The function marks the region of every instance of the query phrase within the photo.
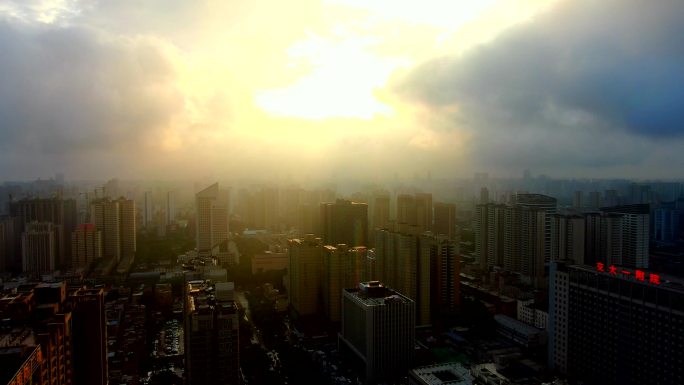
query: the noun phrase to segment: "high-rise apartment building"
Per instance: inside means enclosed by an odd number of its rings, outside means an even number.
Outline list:
[[[506,206],[499,204],[488,203],[476,205],[474,228],[475,234],[475,253],[478,258],[480,269],[485,270],[491,267],[503,265],[504,240],[504,217]]]
[[[648,204],[635,204],[631,205],[609,207],[605,207],[600,210],[604,213],[618,214],[622,216],[622,236],[623,240],[622,247],[622,265],[637,268],[648,268],[649,264],[649,222],[650,212]]]
[[[133,200],[129,200],[122,197],[117,200],[119,212],[119,226],[121,258],[122,259],[132,260],[135,256],[136,248],[136,232],[135,219],[136,217],[135,204]]]
[[[420,259],[420,251],[419,234],[414,226],[414,232],[398,232],[386,230],[375,230],[376,243],[375,252],[375,263],[376,279],[392,287],[398,292],[417,302],[421,299],[429,299],[429,291],[420,293],[421,284],[430,284],[430,262],[429,258]],[[418,309],[429,309],[429,302],[416,304]],[[429,324],[429,318],[417,320],[419,325]],[[425,312],[417,311],[419,316]]]
[[[21,246],[17,244],[16,230],[18,231],[19,224],[17,218],[7,217],[0,217],[0,272],[4,272],[21,268],[21,262],[17,263],[17,249]]]
[[[322,250],[323,245],[320,238],[315,238],[313,234],[308,234],[302,239],[293,239],[289,240],[290,266],[288,273],[290,282],[289,292],[290,302],[295,312],[301,316],[314,314],[318,311],[321,297],[321,276],[323,263]]]
[[[74,330],[73,337],[73,385],[108,385],[107,332],[103,288],[80,288],[70,293],[68,297],[72,315],[72,325]]]
[[[622,265],[623,229],[623,216],[619,214],[592,212],[585,214],[585,241],[584,264],[592,264],[599,262],[609,265],[611,264]]]
[[[57,232],[55,240],[56,244],[56,266],[68,266],[70,261],[68,259],[71,255],[71,244],[70,239],[71,233],[76,227],[77,219],[76,202],[72,199],[50,198],[29,198],[16,201],[10,203],[10,216],[18,219],[18,228],[15,229],[17,236],[25,231],[28,223],[36,221],[53,223]]]
[[[368,205],[364,203],[351,202],[350,200],[338,199],[333,203],[322,203],[320,207],[321,209],[321,222],[322,230],[321,232],[324,244],[330,245],[343,244],[350,246],[368,246]]]
[[[152,226],[153,222],[154,214],[154,208],[152,196],[152,192],[148,191],[144,191],[143,214],[143,221],[142,226],[144,229],[148,229]]]
[[[409,194],[400,194],[397,196],[396,209],[396,222],[399,224],[403,223],[411,225],[417,225],[417,217],[415,197]]]
[[[456,237],[456,208],[454,204],[450,203],[434,202],[434,217],[433,232],[438,235],[444,235],[450,238]]]
[[[442,236],[427,236],[425,235],[420,238],[421,246],[421,259],[425,258],[429,258],[430,262],[430,274],[429,285],[426,286],[421,282],[421,293],[428,289],[430,294],[429,303],[432,320],[442,316],[454,314],[460,304],[460,261],[459,244],[457,240]]]
[[[35,221],[29,223],[25,226],[25,230],[22,234],[22,258],[23,272],[35,276],[51,272],[56,269],[57,251],[57,226],[50,222],[41,222]]]
[[[518,194],[513,198],[514,204],[502,208],[495,205],[477,205],[476,234],[476,251],[480,256],[480,263],[483,268],[486,262],[502,260],[504,270],[519,273],[523,279],[536,286],[540,287],[545,285],[545,273],[544,266],[551,258],[551,216],[556,210],[556,199],[540,194]],[[499,254],[501,243],[504,252]],[[503,240],[497,237],[503,232]],[[501,228],[501,219],[504,220]]]
[[[397,225],[406,224],[410,226],[417,226],[420,232],[431,231],[433,224],[433,209],[432,194],[428,193],[416,193],[415,195],[401,194],[397,196]]]
[[[596,384],[679,384],[684,382],[684,339],[681,334],[684,317],[684,282],[676,278],[668,277],[642,270],[598,263],[594,266],[574,265],[553,261],[550,268],[548,333],[549,333],[548,355],[549,367],[567,375],[571,380],[591,385]]]
[[[565,260],[570,259],[579,264],[584,264],[585,246],[585,217],[579,214],[567,213],[559,213],[551,215],[551,260]]]
[[[102,241],[101,232],[97,230],[94,224],[80,224],[72,234],[71,240],[72,244],[72,267],[87,267],[95,260],[102,257]]]
[[[4,336],[0,335],[0,365],[2,365],[3,373],[8,373],[1,379],[9,385],[32,384],[44,385],[48,383],[47,372],[47,362],[42,354],[41,347],[34,340],[33,335],[29,335],[19,344],[12,345],[8,346],[4,340]],[[13,332],[22,332],[15,329]]]
[[[220,189],[217,182],[196,194],[196,246],[200,256],[205,256],[216,255],[217,250],[222,243],[228,240],[229,234],[229,191]]]
[[[389,194],[385,192],[386,193],[378,193],[373,196],[373,204],[372,229],[387,229],[390,225],[390,199]]]
[[[413,365],[415,330],[415,304],[411,299],[397,292],[385,287],[379,281],[371,281],[358,284],[358,288],[344,289],[343,296],[341,331],[339,337],[341,350],[345,351],[350,360],[360,362],[363,369],[365,382],[369,384],[394,381],[402,378]]]
[[[200,280],[187,282],[185,301],[185,345],[187,380],[188,385],[220,384],[235,385],[240,384],[239,357],[239,319],[237,306],[234,297],[234,283],[217,283],[213,286],[207,281]]]
[[[280,201],[279,190],[274,187],[264,187],[254,194],[254,224],[257,229],[264,229],[272,231],[276,231],[279,230],[280,220]]]
[[[91,223],[95,224],[97,230],[101,232],[104,257],[113,258],[118,261],[121,259],[121,241],[120,216],[118,202],[105,198],[91,202],[90,215],[91,213]]]
[[[588,207],[591,209],[596,210],[601,206],[603,202],[602,203],[601,193],[597,191],[593,191],[588,193]]]
[[[91,202],[90,215],[91,213],[91,221],[101,233],[102,243],[102,255],[105,257],[113,258],[117,261],[126,260],[131,260],[135,257],[136,246],[135,205],[134,201],[122,197],[115,200],[108,198],[102,198]]]
[[[368,280],[367,273],[369,263],[366,248],[362,246],[351,248],[343,244],[334,246],[328,245],[322,247],[322,256],[323,262],[321,278],[322,294],[324,311],[329,320],[336,322],[340,321],[341,307],[342,289],[356,287],[360,282]]]
[[[418,229],[415,225],[410,232],[398,232],[379,229],[375,231],[376,245],[374,255],[374,279],[380,280],[414,301],[416,309],[416,325],[428,325],[432,323],[433,317],[439,314],[446,308],[454,310],[459,300],[459,267],[458,245],[456,241],[443,236],[435,236],[428,232],[419,234]]]
[[[415,193],[416,224],[421,230],[421,232],[432,231],[433,225],[433,202],[431,193]]]

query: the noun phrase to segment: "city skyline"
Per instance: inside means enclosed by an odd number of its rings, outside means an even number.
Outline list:
[[[684,161],[677,155],[684,144],[680,106],[682,83],[678,72],[684,58],[678,39],[684,7],[676,1],[662,1],[645,8],[637,1],[506,0],[450,2],[304,0],[279,4],[262,1],[237,2],[153,1],[142,5],[127,1],[104,3],[35,0],[4,2],[0,10],[0,70],[5,86],[0,95],[2,180],[41,178],[61,171],[74,179],[92,179],[107,175],[125,178],[234,177],[294,175],[315,178],[331,175],[372,178],[432,173],[436,177],[463,177],[484,169],[493,175],[518,175],[526,168],[541,174],[583,178],[676,178]]]

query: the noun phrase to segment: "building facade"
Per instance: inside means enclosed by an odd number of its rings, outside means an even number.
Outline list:
[[[88,267],[93,261],[102,257],[102,243],[101,232],[97,230],[94,224],[80,224],[72,234],[71,243],[72,241],[72,267]]]
[[[359,288],[344,289],[342,312],[342,323],[339,339],[341,348],[347,351],[351,360],[360,361],[366,384],[401,379],[412,366],[414,354],[415,324],[415,304],[411,299],[385,287],[377,280],[359,284]]]
[[[599,263],[595,266],[573,265],[561,262],[552,262],[550,272],[549,315],[548,325],[549,337],[549,366],[575,380],[590,384],[679,384],[684,382],[684,338],[681,333],[684,322],[684,281],[642,270]]]
[[[35,276],[48,273],[55,270],[57,261],[57,243],[58,231],[57,226],[50,222],[41,222],[35,221],[27,224],[22,235],[22,258],[23,272]]]
[[[368,205],[365,203],[359,203],[341,199],[337,199],[335,203],[322,203],[320,207],[321,211],[321,233],[324,244],[329,245],[345,244],[352,247],[357,246],[368,246]]]
[[[229,232],[229,195],[228,191],[219,189],[218,183],[216,183],[195,194],[196,220],[196,246],[200,256],[207,256],[214,255],[219,245],[228,240]]]
[[[237,305],[234,299],[233,287],[231,283],[218,283],[213,285],[206,281],[189,281],[186,286],[185,305],[185,345],[187,380],[189,385],[219,384],[236,385],[240,383],[239,348],[239,321]]]
[[[288,272],[290,283],[289,288],[290,302],[295,312],[301,316],[314,314],[318,311],[321,304],[321,277],[323,265],[322,248],[323,247],[321,239],[310,234],[301,239],[293,239],[289,240],[289,272]]]

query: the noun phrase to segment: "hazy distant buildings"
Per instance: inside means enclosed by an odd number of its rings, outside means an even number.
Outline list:
[[[556,210],[556,199],[540,194],[517,194],[515,204],[505,208],[504,213],[504,245],[503,258],[504,270],[518,272],[536,286],[543,286],[544,276],[544,264],[551,259],[551,216]]]
[[[272,231],[276,231],[279,230],[280,220],[280,204],[279,189],[272,187],[265,187],[254,194],[254,224],[257,229],[264,229]]]
[[[329,245],[345,244],[349,246],[368,246],[368,205],[364,203],[359,203],[341,199],[337,199],[334,203],[322,203],[320,207],[321,213],[321,224],[322,228],[321,232],[324,244]]]
[[[21,263],[17,263],[16,258],[16,250],[19,246],[16,241],[17,241],[16,231],[18,231],[18,222],[16,218],[8,217],[0,217],[0,272],[4,272],[17,269],[21,269]]]
[[[475,236],[475,255],[477,256],[481,270],[485,270],[491,267],[503,265],[504,242],[504,222],[506,206],[500,204],[489,203],[476,205],[475,212],[474,228]]]
[[[135,208],[135,204],[133,200],[129,200],[124,198],[121,198],[116,201],[119,207],[119,227],[121,247],[121,259],[126,259],[131,260],[135,257],[136,247],[136,232],[135,219],[136,215]]]
[[[143,221],[143,228],[148,229],[152,225],[154,216],[154,209],[152,195],[151,191],[144,192]]]
[[[95,260],[102,257],[102,241],[101,232],[97,230],[94,224],[80,224],[72,234],[71,240],[72,246],[72,267],[87,267]]]
[[[411,195],[407,194],[401,194],[397,196],[396,207],[396,222],[400,224],[417,225],[417,215],[415,197]]]
[[[35,276],[51,272],[56,269],[57,243],[57,226],[50,222],[41,222],[35,221],[27,224],[25,230],[22,234],[22,258],[23,272]]]
[[[640,268],[648,268],[649,264],[649,243],[650,239],[649,232],[649,222],[650,212],[648,204],[636,204],[632,205],[608,207],[600,209],[604,213],[621,215],[622,229],[622,259],[619,264],[626,266]]]
[[[621,385],[655,383],[662,384],[680,384],[684,378],[684,339],[680,338],[684,319],[684,282],[643,270],[607,265],[600,263],[595,266],[571,265],[553,262],[550,269],[549,317],[548,324],[549,340],[548,351],[549,367],[567,375],[571,380],[593,385],[614,384]]]
[[[187,381],[189,385],[219,384],[234,385],[240,384],[239,347],[239,320],[238,311],[234,298],[234,283],[217,283],[213,285],[206,281],[191,281],[187,283],[185,301],[185,346]]]
[[[91,213],[91,221],[102,234],[103,254],[104,257],[113,258],[117,261],[121,259],[121,248],[120,215],[118,203],[109,199],[104,198],[99,200],[91,202],[90,215]]]
[[[597,191],[591,191],[593,192],[589,192],[588,204],[588,208],[595,210],[602,206],[603,203],[601,197],[601,193]]]
[[[401,226],[403,224],[410,226],[417,226],[420,232],[431,231],[433,224],[433,209],[432,194],[426,193],[416,193],[415,196],[407,194],[401,194],[397,196],[397,218],[396,223]]]
[[[450,238],[454,238],[456,235],[456,208],[454,204],[449,203],[435,202],[434,205],[434,215],[433,232],[438,235],[444,235]]]
[[[134,201],[123,198],[115,200],[108,198],[104,198],[91,202],[91,221],[101,233],[102,243],[102,255],[105,257],[113,258],[117,261],[126,260],[131,260],[135,257],[136,245],[135,206]]]
[[[610,265],[621,265],[623,253],[623,217],[619,214],[609,213],[591,212],[585,214],[585,242],[584,263],[592,265],[599,262]]]
[[[489,190],[485,187],[482,187],[480,191],[480,204],[485,204],[490,202],[489,194]]]
[[[684,219],[684,199],[680,198],[679,200],[668,202],[663,202],[653,210],[653,231],[652,238],[657,242],[673,242],[677,240],[684,239],[683,229]]]
[[[289,241],[290,265],[288,274],[290,282],[289,288],[290,302],[293,309],[298,315],[302,316],[315,314],[319,309],[321,302],[321,275],[323,264],[322,248],[323,246],[320,238],[316,238],[313,234],[309,234],[302,239],[292,239]]]
[[[398,380],[406,375],[408,369],[412,367],[414,354],[415,322],[415,304],[411,299],[385,287],[376,280],[359,284],[358,288],[344,289],[342,311],[342,320],[340,336],[341,350],[345,351],[350,360],[360,362],[366,383],[371,384]]]
[[[75,228],[77,215],[75,201],[71,199],[51,198],[29,198],[16,201],[10,203],[10,216],[17,218],[18,229],[15,229],[17,235],[25,231],[28,223],[36,221],[41,222],[49,222],[55,225],[54,229],[56,232],[55,239],[56,255],[55,266],[65,266],[69,264],[68,258],[71,256],[71,244],[70,239],[71,233]]]
[[[378,193],[373,196],[373,202],[372,229],[384,229],[389,228],[390,224],[390,198],[388,193]]]
[[[551,216],[551,260],[572,260],[577,264],[583,264],[585,252],[585,217],[579,214],[565,213],[558,213]]]
[[[196,218],[196,246],[200,256],[208,256],[217,254],[221,244],[228,240],[229,234],[229,191],[219,189],[218,182],[195,194]]]

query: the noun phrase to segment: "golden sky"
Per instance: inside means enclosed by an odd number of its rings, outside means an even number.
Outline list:
[[[0,61],[0,69],[7,76],[12,92],[1,93],[5,135],[14,146],[23,146],[25,151],[5,154],[3,160],[17,166],[0,177],[35,177],[59,171],[76,176],[158,177],[244,175],[255,172],[270,176],[286,174],[316,175],[361,173],[371,177],[397,173],[407,176],[432,170],[434,174],[471,175],[477,168],[492,167],[477,161],[472,150],[480,129],[474,125],[463,129],[462,111],[473,111],[472,101],[461,99],[442,105],[421,94],[426,84],[448,81],[451,71],[475,62],[493,41],[504,41],[509,31],[532,29],[553,8],[556,15],[572,11],[573,3],[550,0],[297,0],[281,1],[249,0],[164,0],[136,1],[20,0],[0,3],[0,47],[9,55]],[[603,121],[582,109],[558,107],[553,100],[547,108],[560,125]],[[569,33],[567,28],[550,28],[554,37]],[[590,1],[581,1],[583,11],[594,7]],[[27,151],[37,154],[29,159],[21,155]],[[437,94],[450,93],[447,84]]]

